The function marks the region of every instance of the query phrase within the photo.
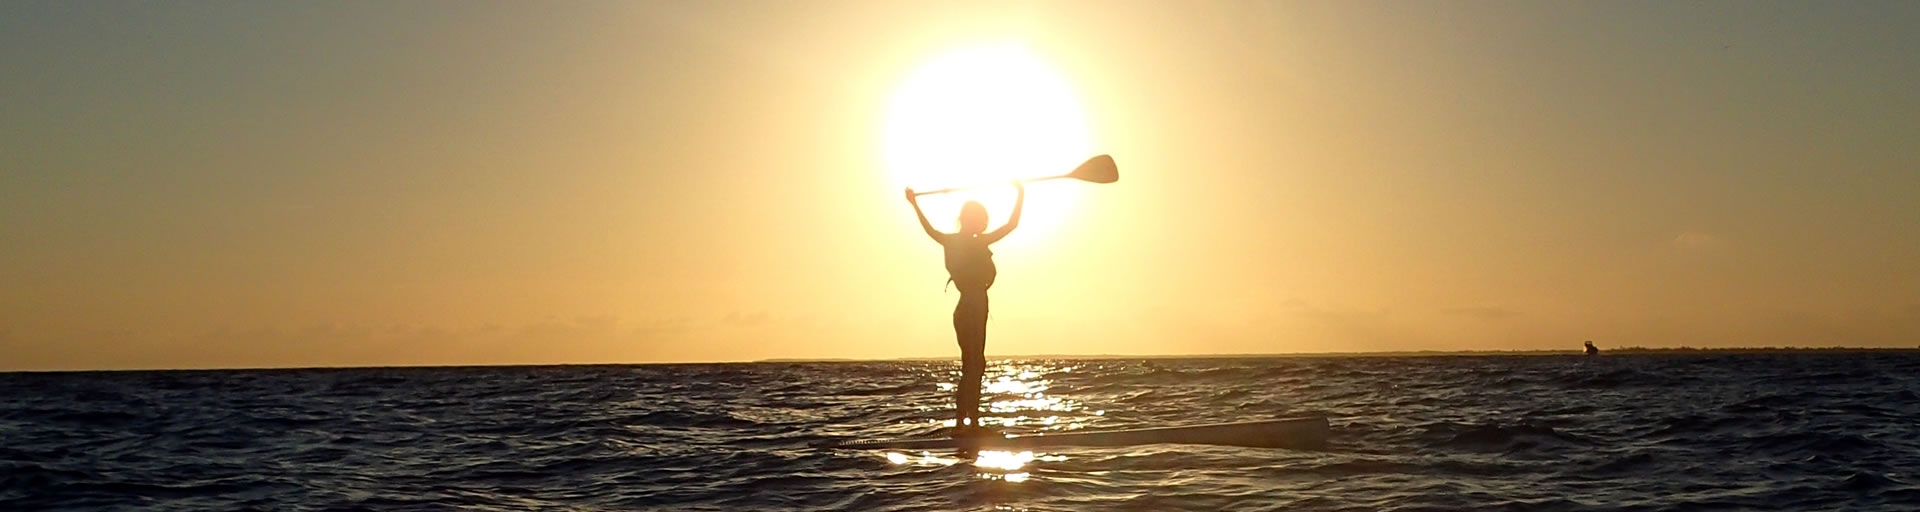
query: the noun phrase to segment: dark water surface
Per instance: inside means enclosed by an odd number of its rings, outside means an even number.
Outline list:
[[[1146,427],[1315,414],[1329,415],[1335,435],[1327,449],[1312,451],[1169,445],[984,453],[976,460],[944,454],[811,449],[816,441],[929,434],[948,420],[956,362],[929,362],[0,374],[0,510],[1704,510],[1920,510],[1920,355],[1909,353],[1814,354],[1292,358],[1179,360],[1004,360],[990,367],[988,389],[996,416],[1011,431]]]

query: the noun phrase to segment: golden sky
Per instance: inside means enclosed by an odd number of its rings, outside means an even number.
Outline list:
[[[1056,182],[1031,187],[1029,223],[999,245],[988,354],[1169,354],[1577,348],[1586,338],[1604,346],[1920,346],[1920,35],[1920,2],[965,2],[462,2],[0,3],[0,369],[139,368],[694,361],[955,356],[940,250],[919,231],[899,189],[1058,172],[1098,152],[1115,156],[1123,178],[1109,185]],[[936,225],[951,228],[953,201],[928,203]],[[972,66],[940,67],[958,56],[988,55]],[[985,83],[950,87],[978,69]]]

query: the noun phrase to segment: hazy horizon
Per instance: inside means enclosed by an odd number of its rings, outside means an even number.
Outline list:
[[[770,358],[744,360],[554,362],[495,364],[342,365],[338,366],[230,366],[89,368],[56,368],[4,370],[0,372],[51,373],[178,371],[256,371],[406,368],[484,368],[608,366],[855,363],[933,361],[958,361],[958,355],[928,355],[866,358]],[[1177,360],[1402,357],[1489,357],[1556,356],[1585,357],[1581,348],[1540,349],[1431,350],[1336,352],[1240,353],[1126,354],[988,354],[989,362],[1049,360]],[[1603,353],[1626,356],[1673,353],[1730,353],[1749,354],[1762,353],[1920,353],[1920,347],[1776,346],[1692,347],[1688,346],[1666,347],[1627,346],[1606,349]]]
[[[1328,2],[1169,4],[1147,2],[819,3],[578,2],[6,3],[0,11],[0,359],[0,370],[457,365],[946,357],[956,353],[940,249],[923,235],[899,191],[1036,175],[1100,153],[1115,157],[1122,179],[1111,185],[1053,182],[1031,186],[1027,222],[998,246],[987,354],[1147,353],[1152,355],[1570,349],[1589,339],[1604,347],[1914,347],[1920,343],[1920,35],[1920,2]],[[954,202],[928,202],[935,225],[950,229]],[[1004,189],[974,195],[1005,216]]]

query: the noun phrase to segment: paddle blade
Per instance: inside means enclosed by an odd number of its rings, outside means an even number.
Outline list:
[[[1118,180],[1117,167],[1112,157],[1108,155],[1099,155],[1088,160],[1072,171],[1067,176],[1076,179],[1098,184],[1112,183]]]

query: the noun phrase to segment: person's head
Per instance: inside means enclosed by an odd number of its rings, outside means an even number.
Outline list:
[[[969,200],[961,206],[958,217],[960,234],[979,234],[985,232],[989,220],[987,210],[981,202]]]

